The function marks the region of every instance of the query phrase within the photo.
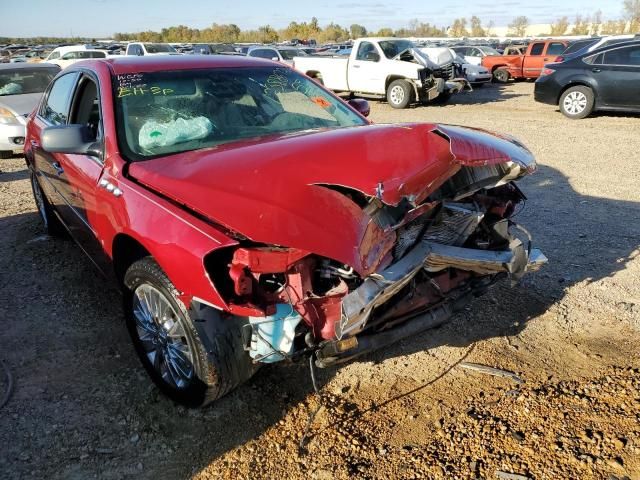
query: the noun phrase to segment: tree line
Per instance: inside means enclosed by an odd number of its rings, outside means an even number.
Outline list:
[[[118,32],[113,35],[113,39],[117,41],[135,40],[149,42],[202,43],[270,43],[287,40],[297,39],[301,40],[314,39],[319,43],[338,42],[366,36],[425,37],[482,37],[495,36],[493,22],[483,23],[479,17],[474,15],[469,20],[465,17],[456,18],[449,27],[441,27],[415,19],[410,21],[407,26],[399,29],[383,28],[376,30],[368,30],[365,26],[354,23],[347,28],[332,22],[322,28],[315,16],[308,22],[291,22],[285,29],[276,30],[268,24],[253,30],[242,30],[237,24],[220,24],[214,23],[209,27],[199,29],[181,25],[164,28],[159,31],[148,31],[129,33]],[[550,26],[550,32],[539,32],[540,35],[560,36],[565,35],[584,35],[640,33],[640,0],[623,0],[623,16],[618,19],[603,21],[602,12],[598,11],[590,15],[577,14],[572,23],[567,15],[557,18]],[[0,43],[53,43],[61,41],[79,43],[91,40],[79,37],[69,38],[41,37],[29,38],[16,38],[0,37]],[[509,25],[508,36],[517,37],[524,37],[530,24],[528,16],[517,16]]]

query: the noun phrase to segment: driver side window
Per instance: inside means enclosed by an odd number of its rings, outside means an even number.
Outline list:
[[[80,82],[76,96],[75,96],[70,117],[70,124],[78,124],[87,126],[91,136],[90,141],[95,141],[101,138],[102,134],[101,119],[98,91],[97,85],[91,78],[84,76]]]
[[[359,47],[356,56],[356,60],[377,62],[379,59],[379,55],[376,51],[375,47],[372,43],[368,42],[362,42]]]

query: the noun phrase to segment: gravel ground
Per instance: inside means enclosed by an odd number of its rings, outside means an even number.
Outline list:
[[[373,101],[371,118],[377,122],[428,121],[469,125],[514,134],[532,149],[539,161],[539,172],[520,184],[530,200],[519,218],[551,261],[547,267],[528,278],[515,290],[504,284],[473,303],[451,323],[340,368],[319,371],[320,398],[313,393],[306,365],[265,366],[249,383],[205,410],[188,411],[164,398],[149,381],[135,357],[122,320],[119,293],[108,288],[73,243],[42,235],[22,158],[0,161],[0,310],[2,325],[0,358],[11,369],[16,383],[13,397],[0,412],[0,478],[151,478],[155,479],[316,478],[465,478],[542,479],[640,479],[640,164],[640,116],[601,115],[581,121],[568,121],[553,107],[536,104],[532,98],[533,84],[525,82],[500,87],[492,85],[455,98],[450,105],[397,111]],[[462,368],[461,362],[479,363],[515,372],[524,383]],[[322,404],[303,449],[298,446],[310,412]]]

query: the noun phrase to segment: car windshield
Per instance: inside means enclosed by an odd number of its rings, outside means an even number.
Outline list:
[[[245,139],[317,129],[330,129],[364,125],[368,123],[341,100],[336,98],[310,79],[288,68],[276,67],[245,67],[189,70],[118,75],[113,81],[119,145],[125,156],[134,161],[216,146]]]
[[[476,47],[487,55],[500,55],[500,53],[495,49],[491,47],[483,46]]]
[[[166,44],[161,44],[157,43],[159,44],[145,44],[146,51],[149,53],[173,53],[177,52],[175,48],[170,45]]]
[[[55,68],[38,68],[36,69],[28,69],[0,70],[0,96],[17,95],[35,93],[42,93],[60,69]]]
[[[391,59],[408,49],[414,48],[413,42],[406,40],[386,40],[384,41],[380,41],[379,45],[388,59]]]
[[[304,51],[295,49],[279,49],[278,51],[284,60],[293,60],[294,57],[299,56],[306,56],[306,53]]]

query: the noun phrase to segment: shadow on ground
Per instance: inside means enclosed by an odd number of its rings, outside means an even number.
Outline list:
[[[145,375],[134,354],[122,318],[119,293],[108,288],[72,242],[43,237],[36,213],[0,218],[0,315],[4,320],[2,344],[11,346],[1,353],[17,377],[16,393],[0,415],[0,441],[4,445],[0,458],[8,477],[83,478],[96,475],[100,478],[144,477],[153,478],[184,478],[200,470],[221,455],[258,436],[283,418],[289,409],[303,401],[312,389],[306,364],[264,367],[250,382],[204,410],[188,411],[161,396]],[[362,359],[378,361],[444,345],[468,346],[487,338],[515,335],[525,328],[528,320],[541,314],[563,297],[565,289],[580,281],[602,279],[624,269],[637,252],[640,244],[640,204],[582,195],[573,190],[566,177],[557,170],[542,166],[537,174],[521,182],[529,200],[526,210],[516,218],[532,232],[535,242],[549,257],[550,264],[514,291],[503,285],[472,303],[475,321],[469,322],[470,312],[461,313],[450,323]],[[320,386],[331,380],[336,368],[320,372]],[[571,258],[558,254],[559,246],[570,244]],[[411,390],[380,401],[388,403],[410,394]],[[12,181],[23,178],[20,171],[13,180],[0,173],[0,181]],[[580,232],[577,238],[567,238],[567,232]]]

